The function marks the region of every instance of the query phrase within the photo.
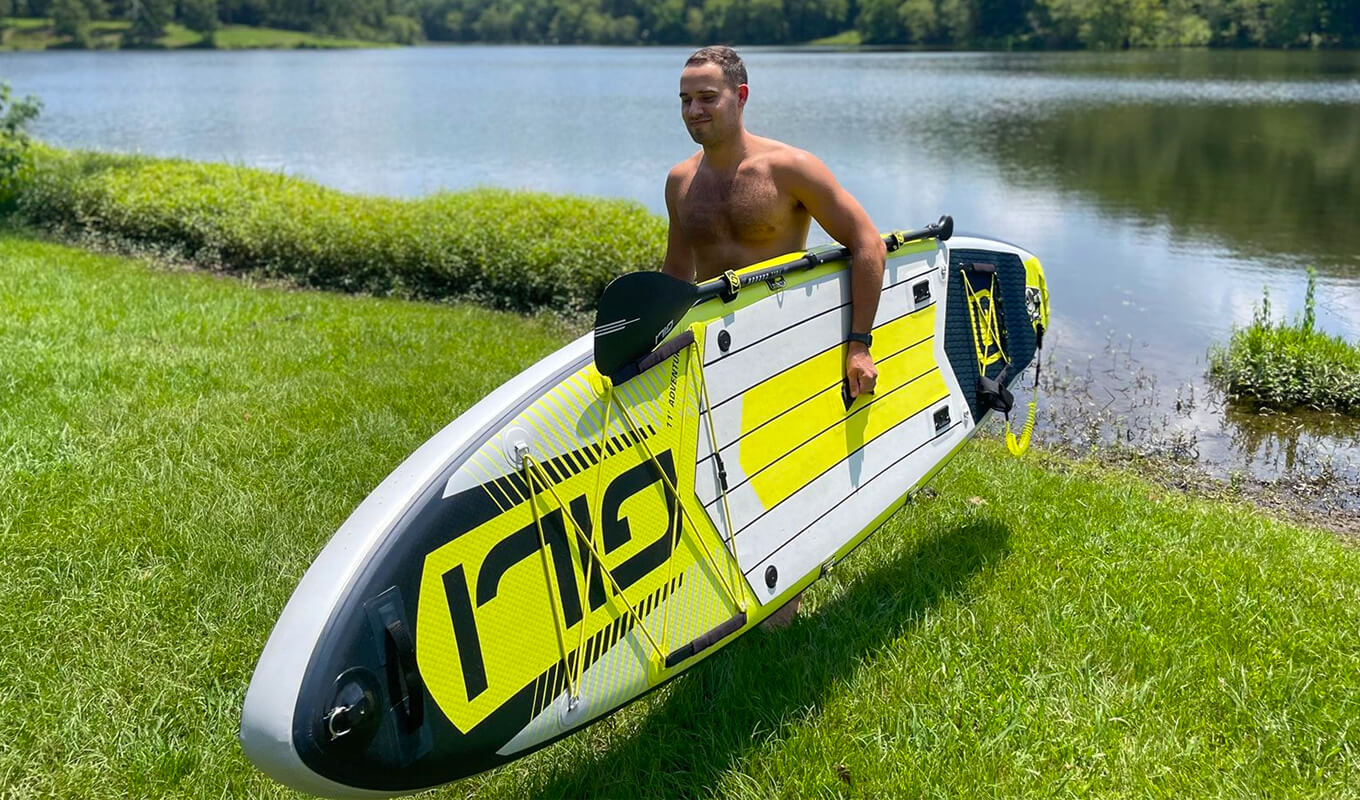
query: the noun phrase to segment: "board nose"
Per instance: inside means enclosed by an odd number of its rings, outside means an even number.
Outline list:
[[[267,657],[262,657],[251,680],[243,706],[238,737],[244,754],[259,769],[276,780],[304,791],[311,791],[305,773],[314,775],[299,759],[293,746],[292,735],[293,706],[290,698],[283,697],[275,681],[278,664],[271,664]]]
[[[274,656],[267,645],[253,675],[244,700],[238,737],[243,753],[254,766],[273,779],[290,787],[316,796],[335,798],[372,798],[392,796],[385,792],[376,792],[343,785],[317,774],[302,761],[298,754],[294,739],[296,704],[296,692],[289,692],[287,687],[300,685],[302,676],[298,674],[291,681],[287,661]]]

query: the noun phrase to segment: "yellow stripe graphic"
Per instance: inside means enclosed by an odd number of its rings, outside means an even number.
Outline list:
[[[875,328],[875,351],[895,353],[878,364],[879,376],[875,394],[858,397],[847,412],[839,390],[844,368],[844,348],[838,345],[749,390],[742,399],[742,438],[737,446],[740,465],[765,509],[772,508],[858,449],[886,431],[949,395],[933,359],[934,305]]]
[[[879,378],[875,394],[857,397],[849,413],[845,408],[839,384],[825,389],[807,401],[743,437],[738,445],[743,472],[750,476],[770,465],[851,413],[858,414],[870,406],[871,401],[887,402],[894,393],[918,393],[923,397],[935,397],[940,380],[930,381],[926,374],[936,368],[933,356],[933,341],[929,339],[878,364]],[[918,379],[925,391],[911,384]]]
[[[844,415],[845,409],[839,398],[839,387],[844,376],[845,346],[838,345],[764,381],[746,392],[742,398],[742,436],[787,412],[791,407],[826,389],[833,389],[837,406],[836,416]],[[874,352],[883,355],[896,353],[933,335],[935,324],[935,305],[888,322],[874,329]],[[884,365],[880,365],[879,394],[888,391],[883,382],[893,379],[884,371],[890,359],[884,359]],[[809,434],[830,424],[834,417],[825,419],[810,429]],[[922,368],[904,377],[909,378],[923,372]],[[798,407],[796,416],[804,416],[803,407]],[[931,359],[928,342],[926,359]],[[867,400],[857,400],[858,405]]]
[[[912,384],[861,407],[844,420],[772,464],[749,481],[766,510],[771,508],[790,496],[827,470],[893,427],[919,412],[948,397],[948,391],[940,372],[936,369]]]

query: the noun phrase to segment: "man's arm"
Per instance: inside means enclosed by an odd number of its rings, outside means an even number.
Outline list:
[[[869,333],[872,329],[881,294],[886,252],[886,247],[868,214],[854,197],[838,184],[831,172],[821,161],[806,152],[793,149],[783,172],[794,197],[806,207],[813,218],[837,241],[851,250],[852,333]],[[876,383],[877,371],[867,347],[857,342],[850,342],[846,360],[846,371],[851,397],[873,392]]]
[[[677,209],[679,189],[682,179],[681,165],[677,165],[668,173],[665,189],[665,197],[669,221],[666,252],[661,271],[687,281],[693,282],[696,274],[692,248],[687,240],[679,223]]]

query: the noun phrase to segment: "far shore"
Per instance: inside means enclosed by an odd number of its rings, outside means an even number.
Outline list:
[[[173,23],[166,26],[166,33],[151,46],[129,46],[122,41],[129,24],[125,21],[100,21],[91,23],[86,30],[84,43],[75,40],[70,36],[57,35],[51,20],[38,18],[1,18],[0,23],[0,51],[93,50],[180,50],[203,49],[229,50],[268,49],[349,49],[394,47],[392,43],[318,35],[306,32],[239,25],[223,25],[210,34],[201,33]]]

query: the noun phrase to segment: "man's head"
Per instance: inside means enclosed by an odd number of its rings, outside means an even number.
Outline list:
[[[681,76],[680,96],[682,103],[682,117],[691,136],[695,142],[705,146],[719,144],[742,131],[742,110],[749,94],[746,69],[740,57],[733,49],[723,46],[709,46],[694,52],[687,61]]]

